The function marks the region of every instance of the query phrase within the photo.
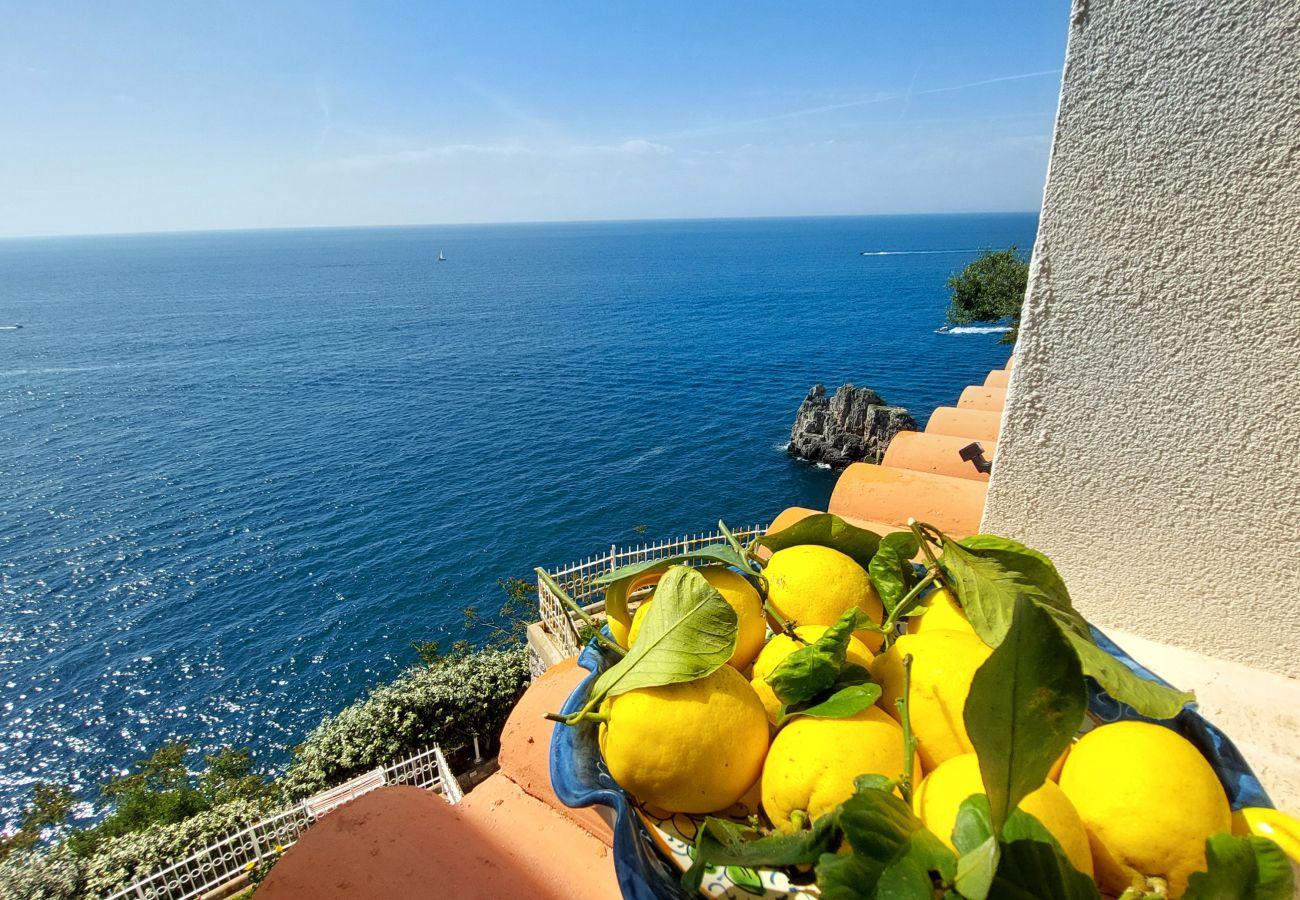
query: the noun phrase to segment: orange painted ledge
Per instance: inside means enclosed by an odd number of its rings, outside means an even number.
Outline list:
[[[555,723],[543,718],[546,712],[558,712],[569,695],[589,672],[576,664],[576,657],[571,657],[552,666],[530,686],[512,712],[503,729],[499,757],[500,774],[510,779],[525,793],[547,805],[608,846],[612,846],[612,831],[607,821],[593,808],[572,809],[564,805],[554,793],[549,776],[549,747]],[[478,794],[481,786],[466,796],[466,804]]]
[[[847,467],[840,476],[828,505],[830,513],[893,523],[902,527],[911,516],[959,537],[978,532],[987,490],[986,484],[965,479],[858,463]]]
[[[428,900],[447,897],[486,898],[611,898],[619,895],[610,851],[599,841],[572,825],[544,804],[524,794],[504,776],[496,775],[473,791],[459,807],[450,806],[438,795],[410,786],[387,786],[360,797],[323,818],[287,851],[256,892],[259,900]]]
[[[1009,381],[1009,371],[1004,369],[1002,370],[994,370],[989,373],[984,382],[984,386],[990,388],[1007,388]]]
[[[1001,412],[1005,404],[1006,387],[969,386],[963,390],[957,404],[958,408],[974,409]]]
[[[964,437],[970,440],[993,441],[998,439],[1001,421],[1001,412],[952,407],[938,407],[930,418],[925,429],[925,433]]]
[[[962,459],[959,450],[971,443],[970,438],[923,432],[898,432],[891,441],[882,460],[882,466],[961,478],[978,482],[987,482],[990,475],[978,471],[973,464]],[[980,441],[984,448],[985,458],[991,460],[996,452],[996,441]]]

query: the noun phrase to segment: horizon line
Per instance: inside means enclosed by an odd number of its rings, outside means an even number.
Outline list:
[[[11,241],[111,237],[136,237],[174,235],[229,234],[255,232],[329,231],[372,229],[407,229],[463,227],[492,227],[522,225],[561,225],[638,223],[647,222],[695,222],[806,219],[888,218],[943,216],[1040,215],[1041,209],[1026,210],[1001,210],[936,212],[880,213],[850,213],[736,216],[678,216],[479,221],[380,224],[254,226],[238,226],[219,228],[197,228],[59,233],[43,233],[19,235],[0,235],[0,242]]]

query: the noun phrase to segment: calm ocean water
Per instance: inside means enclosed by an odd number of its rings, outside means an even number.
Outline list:
[[[92,785],[173,736],[191,737],[199,747],[252,744],[263,761],[278,762],[309,728],[415,658],[411,641],[458,638],[461,607],[500,605],[497,580],[622,544],[709,528],[721,517],[736,525],[766,521],[787,505],[824,505],[835,476],[789,459],[781,451],[797,406],[813,382],[865,384],[924,418],[1009,356],[995,335],[935,335],[946,305],[945,279],[983,248],[1033,244],[1034,214],[283,231],[0,241],[0,325],[21,323],[21,330],[0,330],[0,821],[7,819],[38,778]]]

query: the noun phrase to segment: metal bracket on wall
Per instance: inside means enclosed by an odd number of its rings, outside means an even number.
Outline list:
[[[986,459],[984,455],[984,448],[980,442],[972,442],[958,451],[962,460],[973,464],[978,472],[989,475],[992,469],[992,462]]]

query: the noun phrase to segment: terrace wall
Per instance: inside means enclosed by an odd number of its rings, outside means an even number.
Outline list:
[[[1069,47],[1038,239],[983,523],[984,530],[1016,536],[1056,559],[1080,607],[1097,623],[1292,678],[1300,677],[1300,98],[1300,4],[1261,0],[1195,0],[1183,4],[1077,0],[1071,15]]]

